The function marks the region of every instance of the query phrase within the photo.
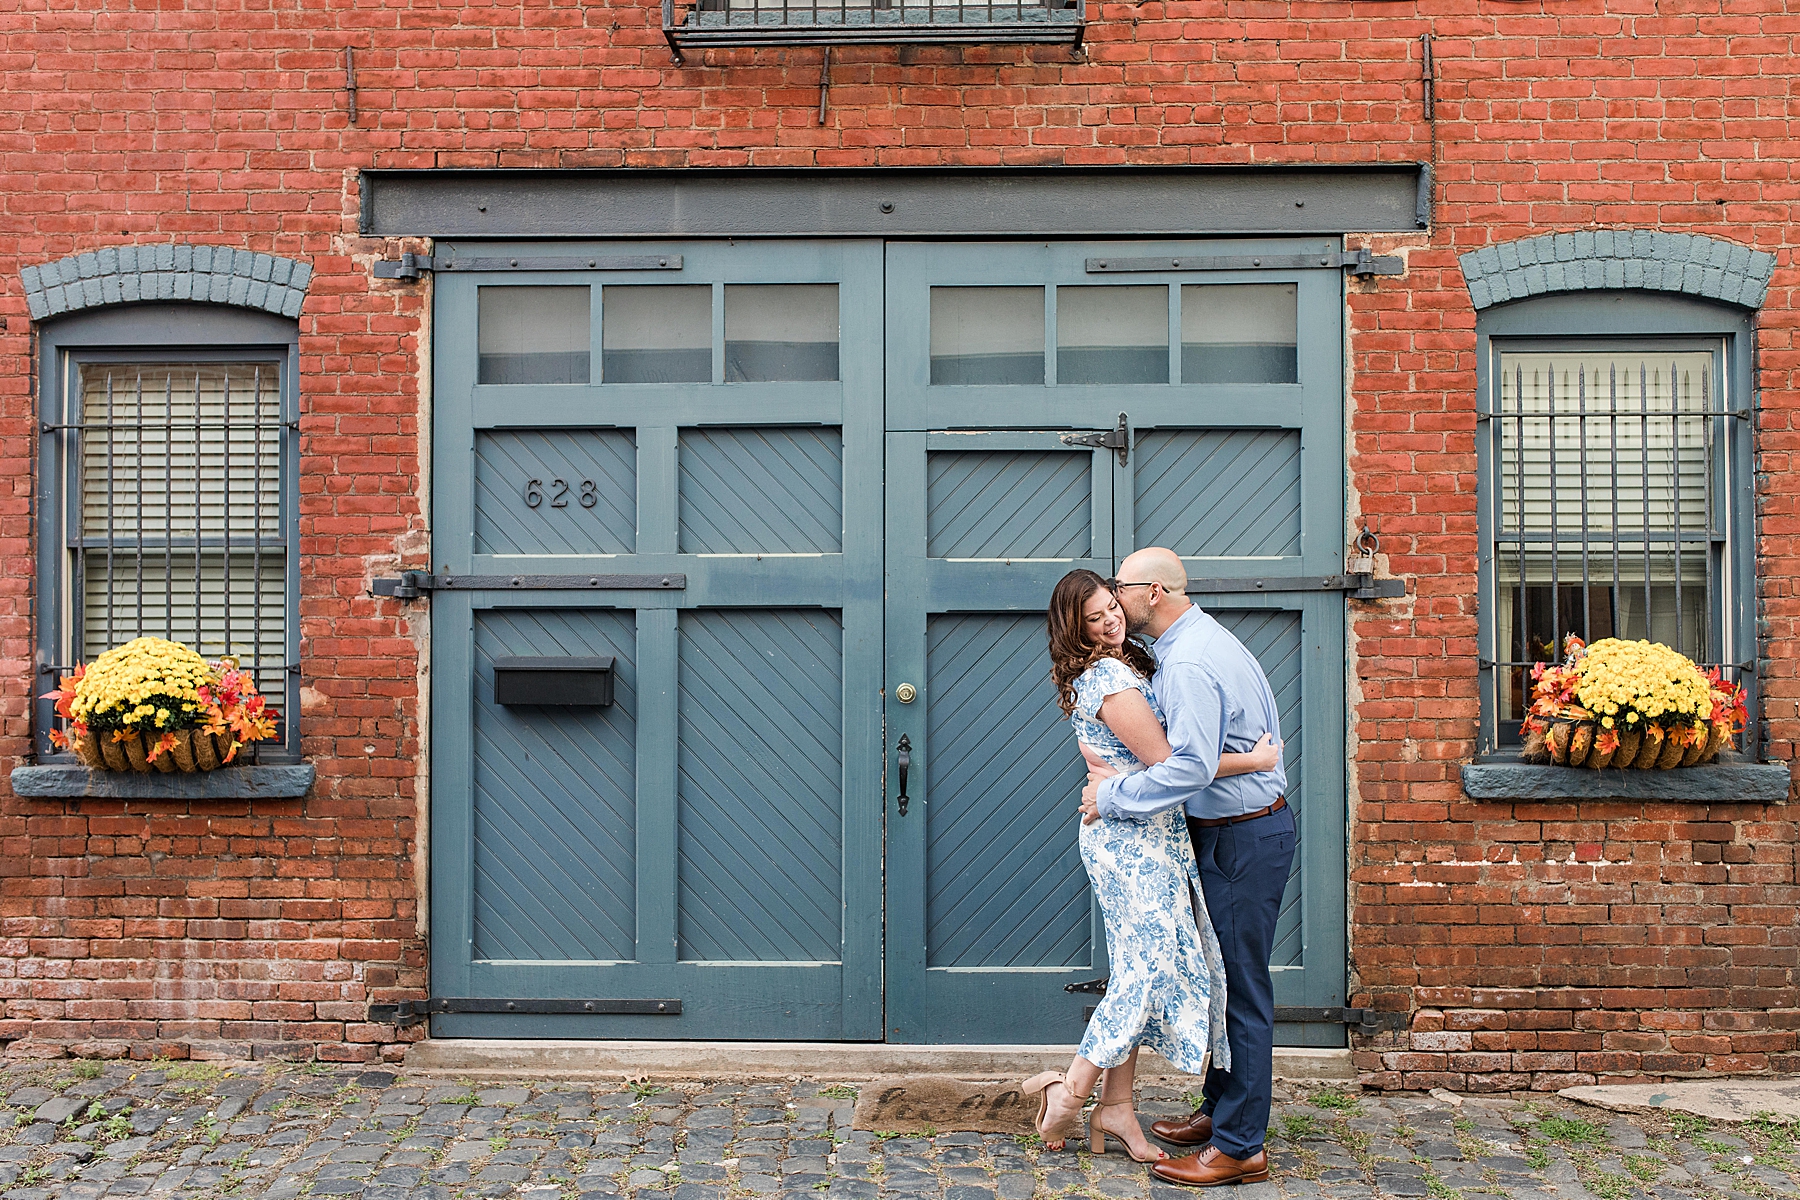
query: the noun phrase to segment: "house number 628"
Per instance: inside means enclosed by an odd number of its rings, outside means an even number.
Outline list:
[[[571,489],[571,484],[559,478],[548,481],[549,506],[553,508],[567,508],[569,503],[568,496]],[[527,507],[534,509],[544,505],[546,497],[546,486],[543,480],[531,479],[524,485],[524,501]],[[593,508],[597,503],[597,484],[591,480],[580,480],[576,486],[578,503],[585,508]]]

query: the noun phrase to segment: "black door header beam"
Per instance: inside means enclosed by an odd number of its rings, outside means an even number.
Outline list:
[[[1341,166],[1080,168],[710,169],[504,170],[363,170],[360,228],[362,235],[478,238],[863,237],[889,238],[1178,237],[1213,235],[1309,235],[1418,230],[1429,224],[1430,167],[1422,162]]]

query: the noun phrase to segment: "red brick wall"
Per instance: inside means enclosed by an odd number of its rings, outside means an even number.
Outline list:
[[[718,51],[673,68],[649,4],[455,4],[161,6],[52,0],[0,10],[0,441],[0,469],[11,482],[0,517],[0,755],[28,749],[34,336],[17,280],[20,267],[107,245],[189,239],[305,258],[317,271],[301,321],[305,737],[320,783],[306,802],[184,809],[0,799],[0,1035],[15,1053],[104,1038],[141,1052],[185,1041],[370,1056],[392,1035],[358,1023],[363,1003],[422,983],[414,864],[419,636],[403,606],[362,598],[369,575],[423,561],[418,415],[428,286],[370,281],[368,259],[394,250],[355,236],[357,167],[1438,162],[1436,224],[1428,235],[1375,239],[1408,254],[1408,275],[1351,285],[1351,506],[1381,534],[1385,569],[1417,579],[1416,596],[1354,611],[1353,973],[1360,997],[1414,1016],[1401,1045],[1361,1056],[1371,1082],[1497,1086],[1632,1071],[1792,1069],[1795,1032],[1794,829],[1783,808],[1471,805],[1456,784],[1476,728],[1473,318],[1454,256],[1489,241],[1601,225],[1692,231],[1752,244],[1779,257],[1760,331],[1763,682],[1771,757],[1789,761],[1799,729],[1793,490],[1776,488],[1795,440],[1795,39],[1800,23],[1778,0],[1681,10],[1630,0],[1561,13],[1508,4],[1259,2],[1092,5],[1088,62],[1056,49],[845,49],[835,53],[827,123],[817,124],[819,50]],[[1435,34],[1437,128],[1422,120],[1419,34]],[[347,128],[343,46],[358,48],[360,123]]]
[[[1360,1040],[1355,1058],[1365,1083],[1376,1086],[1484,1091],[1555,1088],[1641,1076],[1670,1077],[1716,1073],[1791,1073],[1800,1069],[1800,1001],[1794,984],[1800,925],[1794,877],[1795,820],[1783,807],[1607,802],[1368,802],[1366,785],[1356,828],[1365,840],[1353,869],[1359,1002],[1406,1015],[1403,1033]]]

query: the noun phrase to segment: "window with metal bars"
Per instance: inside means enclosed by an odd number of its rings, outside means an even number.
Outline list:
[[[1085,16],[1080,0],[663,0],[663,29],[671,48],[679,55],[683,49],[716,46],[874,44],[1081,44]]]
[[[1743,609],[1749,512],[1744,406],[1733,395],[1730,340],[1511,342],[1492,340],[1484,410],[1487,570],[1492,592],[1482,606],[1490,658],[1483,721],[1494,743],[1515,743],[1530,700],[1530,671],[1536,663],[1559,660],[1566,637],[1648,639],[1668,645],[1731,680],[1747,682],[1755,656],[1745,648],[1737,616]]]
[[[47,677],[136,637],[151,634],[187,644],[209,659],[234,658],[282,715],[279,738],[257,748],[261,757],[284,757],[295,745],[292,720],[297,692],[294,615],[291,346],[274,345],[192,350],[70,348],[63,353],[44,411],[59,416],[44,422],[46,502],[40,517],[49,572],[40,607],[41,650]]]

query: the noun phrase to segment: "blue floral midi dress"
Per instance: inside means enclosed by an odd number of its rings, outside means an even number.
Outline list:
[[[1210,1050],[1213,1065],[1228,1070],[1231,1058],[1225,1031],[1226,982],[1220,946],[1205,904],[1182,805],[1143,820],[1104,818],[1080,827],[1079,845],[1094,893],[1102,909],[1108,943],[1110,975],[1106,992],[1090,1021],[1078,1053],[1101,1068],[1122,1065],[1136,1045],[1148,1046],[1184,1073],[1202,1074]],[[1121,774],[1145,768],[1097,714],[1107,696],[1135,688],[1144,694],[1160,723],[1167,717],[1148,683],[1123,661],[1109,656],[1102,658],[1074,681],[1076,704],[1071,718],[1079,741]]]

